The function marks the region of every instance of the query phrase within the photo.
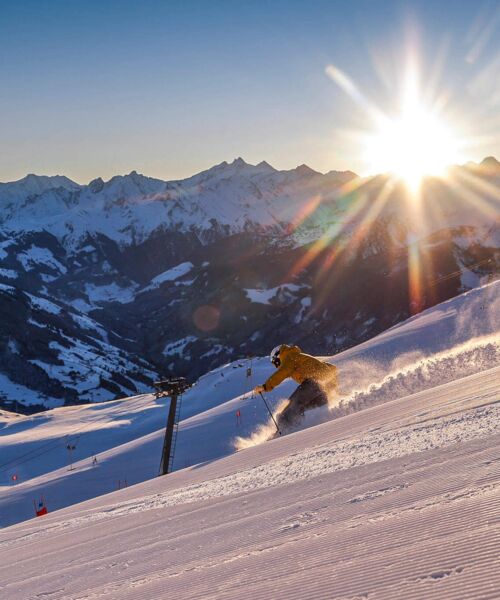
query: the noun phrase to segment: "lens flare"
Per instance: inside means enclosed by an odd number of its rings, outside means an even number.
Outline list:
[[[334,191],[325,189],[317,196],[311,196],[292,222],[287,235],[305,226],[313,215],[318,220],[324,207],[336,206],[335,218],[326,220],[323,235],[303,250],[284,278],[284,282],[292,280],[300,271],[309,270],[319,285],[309,314],[321,312],[352,260],[364,247],[377,242],[377,223],[385,220],[392,223],[389,233],[392,238],[387,263],[388,272],[400,262],[402,247],[407,250],[409,312],[416,313],[433,301],[436,262],[425,241],[429,234],[457,208],[457,202],[461,202],[460,210],[477,211],[496,220],[500,192],[496,181],[497,163],[493,158],[487,166],[492,172],[491,177],[484,165],[465,164],[474,148],[480,148],[486,138],[471,134],[470,126],[478,118],[466,120],[457,103],[439,81],[444,71],[444,53],[439,53],[433,66],[424,66],[418,51],[418,40],[412,34],[409,38],[399,77],[393,77],[392,68],[377,70],[378,75],[385,74],[382,82],[389,95],[383,109],[374,99],[365,94],[361,86],[335,65],[326,66],[325,72],[355,104],[356,129],[342,130],[358,148],[358,155],[364,163],[364,176],[353,178]],[[497,122],[486,124],[493,131],[497,126]]]
[[[214,330],[218,327],[220,319],[220,312],[218,308],[210,305],[202,305],[195,310],[193,314],[193,321],[196,327],[201,331],[206,332],[210,332]]]

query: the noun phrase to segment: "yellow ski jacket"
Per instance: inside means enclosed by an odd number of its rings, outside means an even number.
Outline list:
[[[297,346],[282,345],[280,349],[280,356],[281,364],[277,371],[270,376],[264,384],[264,388],[266,392],[270,391],[277,386],[285,379],[289,377],[293,378],[297,383],[301,384],[307,379],[312,379],[321,385],[326,388],[335,388],[337,381],[337,368],[333,365],[323,362],[312,356],[301,352],[300,348]]]

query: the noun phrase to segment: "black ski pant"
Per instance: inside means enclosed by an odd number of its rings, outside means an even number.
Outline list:
[[[300,419],[305,410],[321,406],[328,402],[328,398],[323,388],[313,379],[306,379],[303,383],[299,385],[290,397],[287,405],[277,418],[278,426],[285,428],[292,425]]]

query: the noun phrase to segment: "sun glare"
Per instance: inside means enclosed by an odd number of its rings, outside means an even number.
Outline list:
[[[366,163],[370,172],[374,174],[381,173],[390,173],[403,180],[411,190],[417,190],[424,176],[444,176],[448,167],[459,160],[458,151],[458,143],[450,131],[441,120],[421,107],[415,106],[405,110],[395,118],[381,118],[378,125],[373,133],[368,133],[364,142]]]
[[[409,309],[412,314],[421,310],[435,293],[434,284],[437,280],[427,236],[450,208],[450,199],[456,207],[461,203],[494,219],[496,214],[494,200],[498,200],[498,186],[481,174],[487,171],[473,163],[466,168],[456,168],[471,159],[471,153],[491,138],[471,134],[471,125],[477,124],[477,118],[471,120],[473,113],[463,114],[460,104],[440,82],[444,67],[443,60],[425,67],[419,57],[417,40],[411,34],[399,77],[393,68],[399,61],[395,59],[386,64],[376,52],[372,58],[381,85],[373,88],[373,97],[368,96],[349,75],[333,64],[326,66],[325,74],[342,89],[355,107],[348,128],[343,123],[336,133],[337,140],[343,138],[347,152],[353,152],[358,160],[360,174],[335,190],[335,198],[347,206],[345,216],[330,226],[324,233],[295,264],[288,276],[295,275],[317,260],[321,264],[316,275],[322,283],[322,290],[315,299],[314,312],[319,314],[342,276],[345,267],[372,231],[378,236],[377,220],[388,206],[385,216],[395,214],[401,240],[406,239],[408,267],[408,287]],[[296,217],[297,227],[320,205],[315,197],[302,214]],[[426,177],[440,178],[439,185],[421,185]],[[391,260],[399,260],[401,247],[395,245],[394,255],[388,257],[391,271]],[[381,93],[385,99],[385,104],[380,105]]]
[[[402,89],[399,100],[399,108],[392,114],[382,110],[364,96],[353,81],[344,73],[332,65],[327,67],[326,72],[363,110],[372,122],[372,126],[355,134],[366,166],[367,174],[375,175],[389,172],[396,179],[403,180],[411,191],[416,191],[420,186],[422,179],[427,176],[445,176],[449,166],[459,163],[463,160],[462,152],[464,145],[450,121],[447,114],[443,114],[444,103],[441,98],[434,98],[434,102],[425,102],[417,66],[415,60],[409,60],[404,73]]]

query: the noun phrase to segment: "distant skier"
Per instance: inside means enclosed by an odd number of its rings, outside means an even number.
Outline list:
[[[298,421],[306,409],[318,407],[328,403],[328,394],[337,390],[337,370],[335,366],[321,361],[310,355],[301,352],[298,346],[281,345],[273,349],[269,359],[278,370],[270,376],[264,384],[255,387],[255,393],[269,392],[285,380],[290,377],[300,384],[290,397],[287,405],[277,418],[278,426],[285,429]]]

